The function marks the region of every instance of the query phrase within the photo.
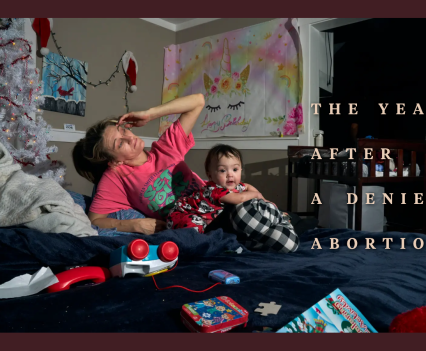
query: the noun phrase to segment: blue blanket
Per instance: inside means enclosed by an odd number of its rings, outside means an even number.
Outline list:
[[[249,311],[248,327],[239,331],[249,332],[266,326],[278,329],[338,287],[358,308],[378,331],[385,332],[393,318],[400,313],[426,304],[426,262],[423,249],[417,250],[413,247],[413,240],[422,235],[402,233],[371,233],[348,230],[323,230],[310,230],[301,237],[301,245],[296,253],[288,254],[244,252],[240,254],[223,252],[227,250],[234,250],[240,246],[233,235],[217,230],[208,235],[200,235],[191,230],[166,231],[152,236],[143,236],[149,243],[156,244],[168,240],[176,242],[180,249],[179,265],[172,272],[156,275],[158,286],[182,285],[194,290],[203,290],[211,285],[207,278],[208,272],[215,269],[224,269],[241,277],[240,285],[220,285],[203,293],[196,293],[176,288],[160,291],[156,289],[151,278],[134,277],[116,278],[95,286],[71,288],[67,291],[51,294],[43,292],[33,296],[0,301],[0,332],[182,332],[186,330],[179,318],[181,306],[186,303],[223,295],[231,297]],[[67,234],[45,234],[23,228],[2,228],[0,232],[0,284],[23,273],[33,273],[42,266],[58,267],[86,263],[105,264],[109,252],[139,236],[76,238]],[[262,316],[254,312],[260,302],[272,302],[283,305],[277,315]],[[374,238],[376,250],[365,250],[365,238]],[[358,248],[351,250],[345,246],[349,238],[357,238]],[[336,250],[329,250],[331,237],[338,238],[340,247]],[[394,239],[389,250],[385,250],[384,236]],[[319,239],[322,250],[311,249],[315,238]],[[400,249],[401,238],[405,238],[405,250]]]

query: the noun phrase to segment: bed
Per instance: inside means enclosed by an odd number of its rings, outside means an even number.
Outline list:
[[[250,312],[248,326],[235,332],[247,332],[260,331],[265,327],[278,329],[338,287],[360,310],[379,332],[386,332],[393,318],[400,313],[426,304],[426,263],[423,250],[415,250],[412,243],[420,234],[391,232],[384,235],[393,238],[390,250],[385,250],[382,241],[384,233],[371,233],[346,230],[314,229],[301,235],[301,244],[297,252],[288,255],[266,252],[235,251],[241,246],[233,234],[224,233],[220,228],[203,236],[190,229],[168,230],[149,236],[131,234],[127,235],[79,238],[66,233],[56,234],[47,234],[23,227],[0,228],[0,284],[18,275],[36,272],[41,266],[49,266],[55,272],[61,272],[66,266],[83,265],[106,266],[110,252],[136,238],[143,238],[151,244],[157,244],[169,240],[173,241],[179,246],[180,252],[178,265],[173,271],[157,275],[156,280],[159,287],[181,285],[194,290],[204,290],[212,284],[207,278],[208,272],[215,269],[224,269],[241,277],[241,283],[237,285],[220,285],[200,294],[177,288],[157,291],[151,278],[136,277],[114,278],[95,286],[77,286],[65,291],[54,293],[41,292],[35,295],[5,300],[0,300],[0,332],[188,332],[180,320],[179,314],[182,304],[222,295],[231,297]],[[272,301],[282,306],[277,315],[262,316],[254,311],[259,303]],[[366,237],[375,239],[376,250],[364,250]],[[357,238],[358,249],[350,250],[345,245],[349,238]],[[340,246],[339,250],[330,250],[330,240],[337,236]],[[315,238],[319,239],[322,249],[311,249]],[[406,250],[400,250],[400,238],[406,238]]]
[[[323,155],[321,160],[311,157],[315,146],[289,146],[288,151],[289,168],[288,175],[288,211],[292,211],[292,201],[293,177],[316,179],[316,192],[319,192],[319,181],[324,180],[333,180],[343,184],[355,186],[357,198],[362,199],[362,185],[382,185],[400,183],[417,183],[422,187],[422,191],[426,196],[426,177],[424,167],[426,163],[426,141],[412,141],[377,139],[357,139],[357,145],[353,160],[342,152],[331,161],[330,148],[326,147],[317,147],[318,151]],[[362,202],[358,201],[355,206],[355,229],[360,231],[362,220]],[[389,149],[391,160],[386,158],[383,163],[378,156],[382,148]],[[426,206],[423,206],[423,219],[422,232],[426,234]],[[365,149],[372,149],[373,160],[364,160]],[[315,212],[299,213],[301,215],[318,215],[318,205]]]

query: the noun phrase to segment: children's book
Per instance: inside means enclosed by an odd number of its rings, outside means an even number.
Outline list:
[[[378,333],[375,329],[367,320],[363,315],[338,288],[334,291],[283,327],[276,332],[279,333]]]

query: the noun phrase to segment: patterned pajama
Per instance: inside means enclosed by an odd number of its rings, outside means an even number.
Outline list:
[[[221,198],[232,192],[239,193],[247,189],[243,183],[238,184],[235,189],[229,190],[218,185],[210,181],[205,186],[191,194],[192,195],[182,197],[177,200],[173,209],[169,214],[167,218],[167,227],[172,229],[187,228],[194,228],[200,233],[204,233],[206,226],[212,222],[223,210],[224,204],[220,202]]]
[[[275,251],[286,253],[296,251],[299,245],[299,239],[292,226],[289,221],[288,216],[281,213],[276,206],[271,203],[256,199],[253,199],[237,205],[232,208],[229,216],[234,230],[238,233],[240,238],[243,237],[244,239],[242,243],[249,249],[262,249],[269,248]]]
[[[292,226],[288,215],[283,213],[274,205],[263,200],[253,199],[237,205],[228,205],[226,211],[215,221],[225,206],[218,200],[232,191],[223,188],[209,181],[206,186],[188,197],[183,197],[176,201],[174,209],[169,214],[167,221],[168,228],[194,228],[200,233],[214,229],[221,228],[225,231],[235,232],[240,242],[250,249],[271,249],[278,252],[288,253],[296,251],[299,245],[299,239]],[[240,192],[245,190],[245,185],[241,182],[233,192]]]
[[[204,230],[207,225],[207,220],[195,214],[187,213],[183,213],[178,211],[174,211],[169,215],[168,219],[168,223],[172,222],[174,223],[170,226],[174,229],[183,228],[193,228],[200,233],[204,233]]]

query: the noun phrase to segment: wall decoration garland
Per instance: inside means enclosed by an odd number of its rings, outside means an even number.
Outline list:
[[[120,71],[119,67],[120,63],[123,65],[123,75],[127,77],[124,96],[126,112],[129,112],[129,108],[127,95],[128,91],[135,92],[136,90],[136,85],[137,62],[132,52],[126,50],[115,67],[114,71],[110,75],[105,81],[99,80],[99,83],[94,83],[86,79],[80,74],[77,71],[72,65],[73,60],[65,56],[61,51],[62,47],[58,43],[55,37],[56,33],[52,32],[53,24],[53,19],[37,18],[33,20],[33,29],[35,22],[37,27],[36,33],[39,35],[43,46],[39,53],[46,55],[50,52],[48,50],[44,45],[46,45],[49,37],[46,33],[46,28],[50,28],[50,34],[53,40],[59,55],[61,56],[60,65],[63,65],[67,67],[69,72],[69,79],[75,80],[83,89],[87,89],[88,84],[94,88],[98,87],[100,85],[109,85]],[[132,68],[129,69],[129,62],[132,67],[135,66],[136,70]],[[78,61],[84,65],[88,63],[82,61]],[[128,64],[124,64],[125,60]]]

